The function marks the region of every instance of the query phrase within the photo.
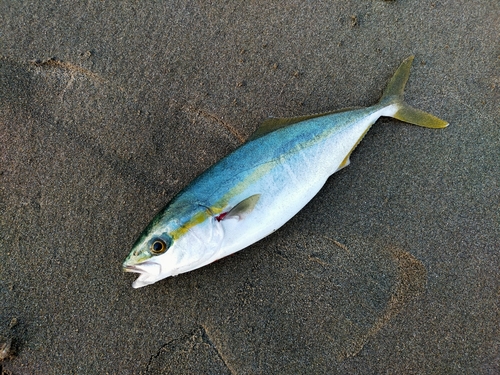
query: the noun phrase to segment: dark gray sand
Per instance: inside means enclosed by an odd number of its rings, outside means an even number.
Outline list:
[[[98,1],[0,2],[0,337],[1,373],[14,374],[499,374],[500,145],[499,2],[490,0],[330,1],[320,2],[288,1],[233,1],[208,5],[204,2]],[[375,125],[352,156],[352,164],[331,178],[315,199],[279,231],[247,249],[204,268],[137,290],[130,288],[135,276],[121,272],[121,264],[139,233],[161,207],[198,174],[238,146],[269,116],[293,116],[375,103],[398,64],[413,53],[416,57],[406,92],[407,102],[451,122],[445,130],[424,129],[383,118]]]

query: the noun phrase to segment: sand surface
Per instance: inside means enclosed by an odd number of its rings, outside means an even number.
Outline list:
[[[500,2],[491,0],[341,0],[309,1],[225,1],[227,2],[157,1],[1,1],[0,9],[0,344],[12,343],[0,365],[1,374],[500,374],[499,254],[500,244],[500,50]],[[138,235],[158,210],[194,177],[240,145],[268,116],[287,117],[375,103],[400,62],[411,54],[416,56],[406,91],[407,102],[451,122],[445,130],[425,129],[381,118],[352,155],[350,166],[331,177],[317,197],[279,231],[245,250],[206,267],[138,290],[130,288],[135,275],[123,273],[120,266]]]

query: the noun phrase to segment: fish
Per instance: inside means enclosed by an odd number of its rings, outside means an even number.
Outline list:
[[[378,103],[370,107],[342,109],[330,112],[290,118],[270,118],[264,121],[246,142],[215,164],[206,170],[183,189],[157,214],[140,235],[123,264],[123,271],[140,274],[131,287],[138,288],[152,284],[160,280],[197,269],[243,249],[276,231],[301,210],[320,190],[331,175],[349,165],[351,154],[374,123],[381,117],[391,117],[404,122],[428,128],[445,128],[449,123],[439,118],[410,106],[403,101],[404,88],[408,79],[414,55],[403,61],[390,80]]]

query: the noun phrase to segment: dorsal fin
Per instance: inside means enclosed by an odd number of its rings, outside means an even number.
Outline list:
[[[338,110],[315,114],[296,117],[284,118],[269,118],[263,121],[257,130],[251,135],[247,141],[250,141],[261,137],[274,131],[287,126],[304,121],[323,116],[352,110],[360,107],[351,107]]]

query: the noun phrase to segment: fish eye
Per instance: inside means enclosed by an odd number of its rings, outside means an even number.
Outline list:
[[[156,255],[164,253],[167,249],[167,245],[163,240],[159,239],[155,239],[152,243],[150,247],[151,253]]]

